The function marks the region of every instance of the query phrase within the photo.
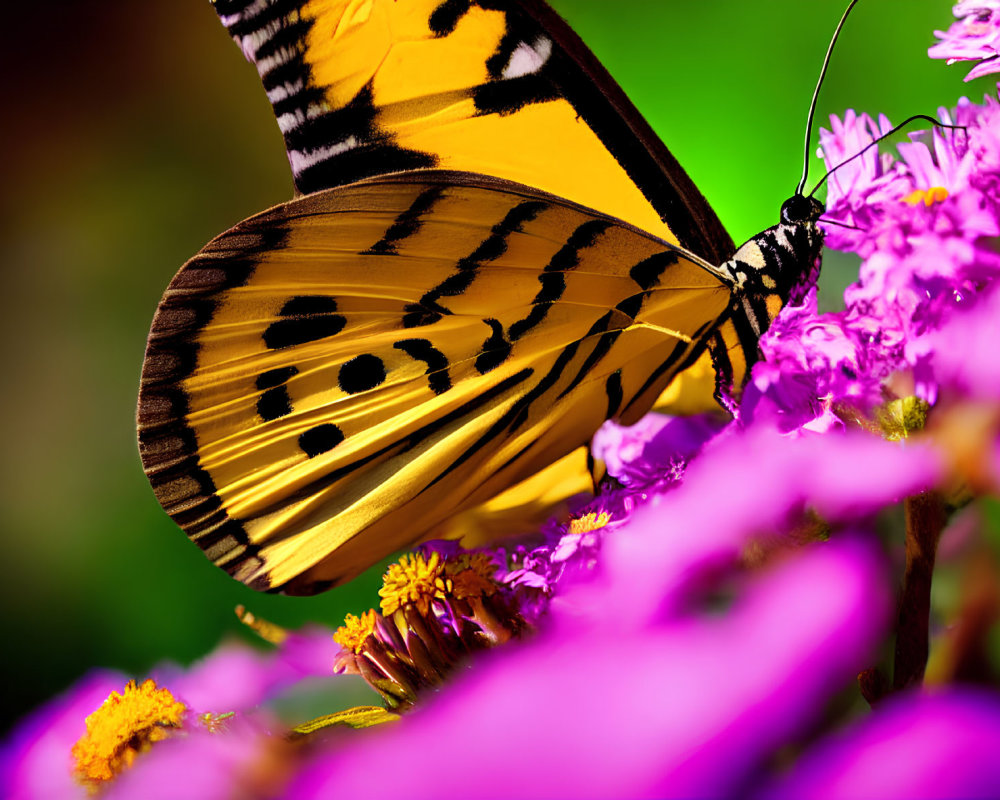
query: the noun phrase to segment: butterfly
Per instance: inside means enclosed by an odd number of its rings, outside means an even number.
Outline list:
[[[214,239],[180,269],[160,302],[150,331],[139,393],[138,434],[144,468],[161,505],[218,566],[256,589],[308,595],[346,581],[379,559],[426,536],[452,518],[534,478],[567,470],[605,419],[634,424],[666,393],[707,371],[717,394],[738,390],[757,354],[757,340],[790,296],[815,278],[821,244],[818,201],[796,195],[783,207],[781,223],[735,248],[705,199],[611,77],[568,25],[541,0],[214,0],[220,19],[259,74],[284,137],[297,197],[247,220]]]

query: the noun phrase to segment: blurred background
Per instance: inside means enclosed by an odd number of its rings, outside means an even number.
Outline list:
[[[373,605],[382,569],[317,598],[286,598],[256,594],[214,567],[161,510],[142,472],[135,443],[135,402],[146,333],[160,295],[177,268],[213,236],[241,219],[291,196],[291,181],[279,133],[255,73],[222,29],[208,0],[108,0],[64,3],[18,4],[6,10],[0,50],[8,102],[0,135],[0,230],[2,387],[0,393],[2,581],[3,701],[0,729],[95,666],[116,667],[138,678],[164,659],[186,664],[206,654],[223,637],[247,637],[232,612],[238,602],[283,625],[340,624],[345,611],[360,612]],[[712,203],[738,243],[777,221],[778,209],[800,177],[804,118],[819,64],[846,0],[696,3],[636,0],[558,0],[553,3],[608,67]],[[952,105],[963,92],[979,100],[991,83],[962,84],[965,69],[926,59],[934,32],[953,21],[948,0],[864,0],[847,26],[821,98],[818,120],[850,107],[898,119]],[[838,286],[850,280],[851,263],[831,256],[824,271],[826,306],[835,306]]]

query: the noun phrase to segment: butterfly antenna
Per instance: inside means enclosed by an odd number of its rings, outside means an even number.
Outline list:
[[[802,176],[796,190],[795,195],[801,195],[807,181],[811,142],[811,133],[819,92],[827,71],[833,50],[840,33],[848,17],[858,0],[852,0],[844,12],[836,28],[829,44],[815,88],[809,108],[806,125],[803,169]]]
[[[809,194],[811,198],[834,172],[863,155],[871,148],[877,146],[880,142],[896,133],[914,121],[923,120],[931,123],[936,127],[967,131],[966,126],[946,124],[933,117],[921,113],[908,118],[885,133],[880,135],[859,151],[830,169],[819,181]]]
[[[857,226],[846,223],[841,222],[820,217],[817,221],[826,224],[837,226],[854,230],[865,230]]]

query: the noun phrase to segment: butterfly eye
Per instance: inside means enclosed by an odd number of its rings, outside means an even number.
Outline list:
[[[784,202],[781,207],[780,216],[782,222],[788,224],[799,224],[814,221],[823,213],[824,209],[822,203],[814,198],[796,194]]]

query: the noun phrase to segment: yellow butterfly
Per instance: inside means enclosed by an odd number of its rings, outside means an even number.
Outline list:
[[[254,588],[308,595],[349,579],[385,555],[419,540],[461,511],[483,503],[581,450],[605,419],[635,423],[684,372],[713,366],[721,387],[739,387],[757,352],[757,339],[792,291],[812,277],[821,242],[818,202],[796,196],[783,209],[783,223],[751,239],[738,252],[704,198],[594,56],[553,10],[538,0],[214,0],[222,21],[259,73],[285,139],[299,197],[252,218],[213,240],[176,274],[160,304],[150,331],[139,399],[138,426],[142,461],[160,503],[214,562]]]

